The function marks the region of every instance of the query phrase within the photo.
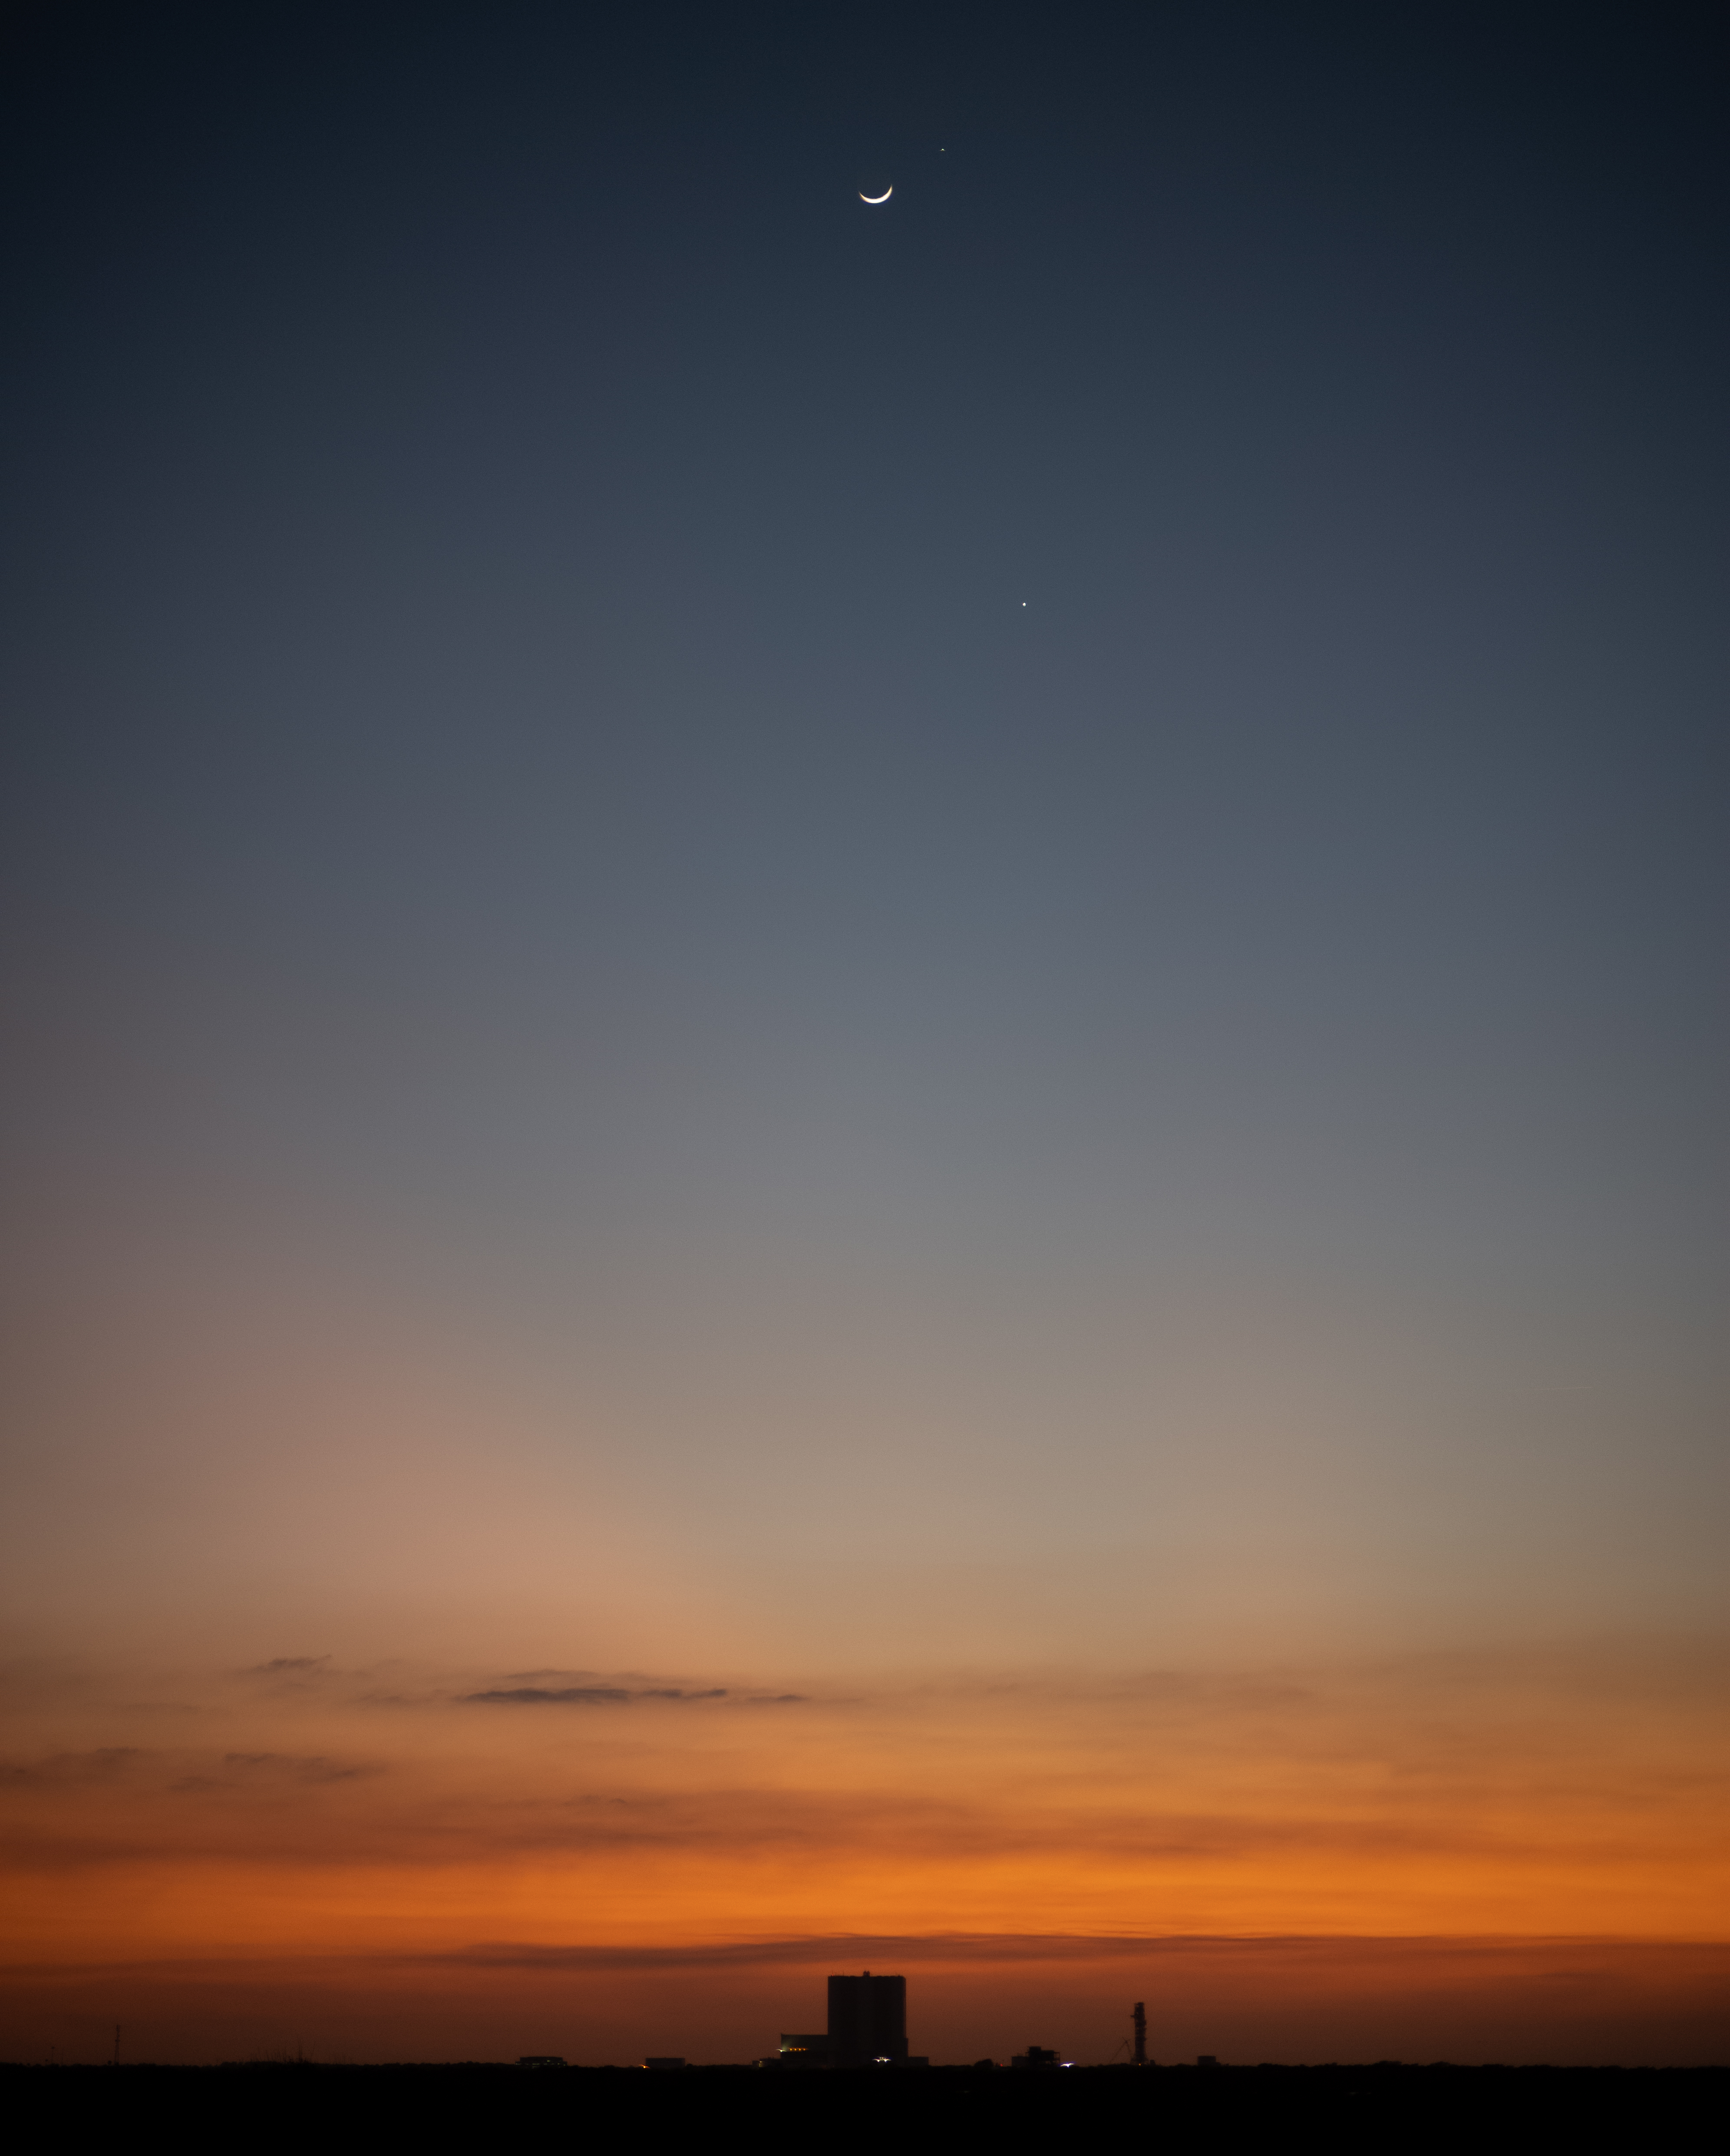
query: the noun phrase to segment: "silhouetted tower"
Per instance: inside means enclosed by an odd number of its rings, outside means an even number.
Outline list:
[[[1133,2064],[1137,2066],[1147,2066],[1146,2030],[1146,2017],[1144,2003],[1137,2001],[1132,2010],[1132,2024],[1134,2034]]]
[[[902,1976],[875,1976],[866,1971],[860,1976],[830,1976],[828,1980],[829,2063],[833,2066],[866,2066],[879,2063],[903,2064],[909,2055],[906,2028],[906,1979]]]

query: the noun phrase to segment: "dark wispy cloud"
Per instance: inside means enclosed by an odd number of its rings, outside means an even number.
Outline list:
[[[300,1755],[267,1751],[206,1752],[135,1747],[107,1747],[51,1754],[37,1760],[0,1763],[0,1793],[11,1797],[15,1815],[36,1794],[53,1799],[52,1816],[45,1820],[54,1835],[82,1840],[100,1852],[108,1836],[87,1832],[89,1801],[100,1802],[110,1793],[123,1794],[127,1819],[135,1828],[155,1797],[269,1797],[287,1791],[369,1779],[386,1770],[378,1765],[347,1761],[324,1754]],[[13,1824],[29,1839],[29,1828],[20,1815]]]
[[[726,1686],[690,1691],[675,1687],[646,1687],[634,1690],[618,1686],[582,1686],[561,1687],[522,1686],[484,1690],[464,1695],[462,1702],[527,1706],[546,1705],[585,1706],[627,1705],[644,1701],[690,1702],[727,1697]]]
[[[354,1779],[380,1769],[337,1761],[323,1755],[298,1756],[265,1752],[251,1753],[231,1752],[223,1754],[224,1768],[253,1776],[306,1782],[323,1782]]]
[[[233,1673],[237,1678],[263,1685],[278,1695],[307,1692],[326,1686],[343,1676],[329,1654],[313,1656],[289,1656],[275,1657]]]
[[[728,1686],[686,1687],[667,1685],[629,1685],[618,1682],[558,1686],[521,1684],[487,1688],[462,1694],[457,1703],[513,1706],[606,1707],[653,1702],[689,1704],[724,1700],[733,1705],[776,1705],[806,1703],[806,1694],[742,1691]]]
[[[1730,1959],[1730,1948],[1721,1943],[1517,1938],[1491,1934],[1469,1936],[1268,1933],[1224,1936],[1201,1933],[833,1933],[678,1945],[542,1946],[528,1943],[491,1942],[423,1958],[428,1964],[531,1971],[594,1971],[912,1964],[979,1964],[1117,1962],[1181,1964],[1203,1954],[1250,1963],[1276,1955],[1299,1967],[1365,1960],[1464,1965],[1513,1960],[1529,1965],[1538,1981],[1583,1981],[1619,1961],[1643,1958],[1654,1962],[1691,1953],[1723,1968]]]
[[[37,1761],[0,1763],[0,1787],[21,1790],[110,1784],[151,1755],[139,1748],[116,1746],[54,1754]]]

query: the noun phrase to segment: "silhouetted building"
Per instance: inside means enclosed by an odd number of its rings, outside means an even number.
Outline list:
[[[831,1975],[828,1980],[828,2063],[835,2066],[865,2066],[875,2065],[905,2065],[909,2061],[906,2027],[906,1979],[902,1976],[874,1976],[868,1971],[859,1976]]]
[[[518,2064],[520,2067],[532,2068],[563,2068],[567,2063],[562,2056],[552,2055],[529,2055],[519,2057]]]
[[[1056,2051],[1030,2045],[1024,2054],[1012,2056],[1010,2063],[1013,2069],[1056,2069],[1063,2064],[1060,2054]]]
[[[906,1979],[900,1975],[875,1976],[868,1970],[857,1976],[837,1975],[828,1978],[828,2027],[824,2032],[783,2032],[778,2056],[757,2061],[758,2066],[792,2068],[926,2067],[927,2058],[910,2056],[906,2028]]]
[[[1146,2016],[1144,2002],[1137,2002],[1132,2010],[1133,2048],[1132,2065],[1143,2067],[1148,2063],[1146,2044]]]

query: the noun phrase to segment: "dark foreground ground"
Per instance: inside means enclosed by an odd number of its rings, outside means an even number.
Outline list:
[[[741,2146],[762,2150],[923,2147],[946,2143],[1072,2148],[1075,2138],[1120,2137],[1126,2148],[1276,2146],[1288,2138],[1322,2146],[1522,2145],[1538,2153],[1573,2141],[1650,2147],[1720,2145],[1730,2119],[1730,2071],[1379,2066],[1075,2069],[1048,2073],[945,2068],[888,2074],[793,2074],[714,2067],[656,2073],[612,2069],[526,2070],[506,2066],[351,2066],[254,2065],[227,2067],[0,2067],[0,2102],[12,2119],[29,2122],[33,2147],[44,2133],[79,2146],[390,2148],[409,2138],[434,2145],[518,2143],[564,2151],[600,2143]]]

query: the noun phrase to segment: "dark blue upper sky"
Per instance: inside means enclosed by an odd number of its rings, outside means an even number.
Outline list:
[[[1375,1487],[1380,1534],[1419,1540],[1493,1456],[1543,1490],[1590,1484],[1577,1546],[1603,1577],[1649,1510],[1636,1573],[1656,1579],[1704,1516],[1722,1257],[1727,280],[1722,16],[1667,6],[574,8],[495,6],[26,10],[8,62],[8,843],[21,1250],[69,1358],[102,1337],[112,1277],[153,1265],[348,1266],[583,1368],[640,1444],[671,1445],[703,1488],[709,1416],[732,1462],[842,1450],[823,1402],[911,1430],[930,1474],[979,1478],[1234,1445],[1278,1482],[1281,1384],[1270,1378],[1221,1437],[1202,1405],[1304,1337],[1325,1367],[1292,1424],[1356,1432],[1296,1479]],[[1376,1482],[1391,1414],[1327,1407],[1367,1358],[1441,1465]],[[801,1375],[767,1406],[749,1373],[785,1357]]]

